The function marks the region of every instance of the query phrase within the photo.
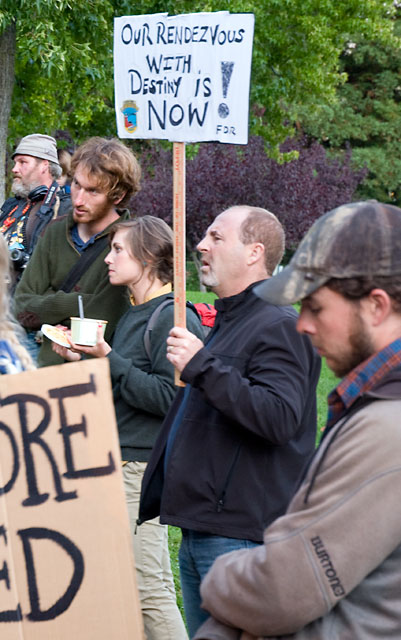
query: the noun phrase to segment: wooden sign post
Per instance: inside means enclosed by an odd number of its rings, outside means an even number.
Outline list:
[[[186,328],[186,245],[185,190],[185,142],[173,142],[173,219],[174,241],[174,320],[175,326]],[[175,382],[177,386],[185,386],[181,380],[179,371],[175,369]]]
[[[173,207],[174,229],[174,259],[175,325],[185,327],[185,143],[208,141],[236,144],[247,144],[250,78],[254,24],[254,15],[250,13],[232,14],[226,10],[169,16],[166,12],[152,15],[123,16],[114,19],[114,43],[115,106],[118,136],[122,138],[141,139],[160,139],[173,141],[174,202]]]

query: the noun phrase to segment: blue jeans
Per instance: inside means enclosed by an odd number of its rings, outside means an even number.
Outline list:
[[[37,365],[38,356],[41,345],[35,340],[36,335],[37,331],[35,330],[26,330],[25,335],[21,341],[23,345],[26,349],[30,355],[34,364]]]
[[[256,542],[207,534],[184,529],[179,553],[180,576],[186,620],[190,638],[194,636],[197,630],[209,616],[207,612],[201,608],[200,583],[217,557],[228,552],[240,549],[249,549],[260,545]]]

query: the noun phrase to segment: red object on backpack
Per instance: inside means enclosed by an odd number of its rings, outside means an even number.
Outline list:
[[[195,307],[198,314],[201,320],[202,325],[211,328],[213,327],[215,322],[215,318],[217,311],[214,306],[207,303],[193,303],[194,308]]]

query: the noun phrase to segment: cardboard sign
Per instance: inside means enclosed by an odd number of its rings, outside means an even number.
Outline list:
[[[114,20],[114,40],[115,106],[119,138],[142,138],[165,139],[180,142],[218,141],[228,143],[246,144],[248,139],[249,90],[254,24],[254,14],[233,14],[224,12],[189,14],[170,17],[166,14],[119,17]]]
[[[141,614],[137,591],[129,526],[122,481],[120,454],[107,358],[60,365],[15,375],[0,376],[0,637],[4,640],[68,640],[81,637],[86,640],[143,639]]]

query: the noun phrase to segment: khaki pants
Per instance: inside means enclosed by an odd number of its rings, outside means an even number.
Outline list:
[[[136,523],[138,515],[141,485],[146,463],[138,462],[128,462],[123,467],[123,477],[131,529],[139,594],[146,636],[147,640],[188,640],[186,629],[176,602],[176,596],[170,562],[168,547],[168,527],[160,524],[158,518],[144,523],[138,527]]]

